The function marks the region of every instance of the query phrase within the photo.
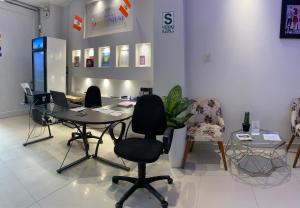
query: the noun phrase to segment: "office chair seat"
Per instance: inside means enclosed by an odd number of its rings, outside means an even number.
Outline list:
[[[114,150],[115,152],[118,156],[133,162],[139,162],[152,163],[158,160],[159,156],[163,153],[163,143],[159,141],[155,140],[146,139],[134,138],[130,138],[121,141],[115,145]]]
[[[157,181],[166,180],[169,184],[173,184],[173,179],[168,175],[150,177],[146,177],[146,164],[154,162],[158,160],[161,154],[168,154],[171,146],[173,135],[173,128],[167,128],[167,124],[163,102],[159,96],[153,95],[146,95],[139,98],[135,106],[132,118],[132,132],[145,135],[143,139],[135,138],[124,138],[123,135],[125,131],[125,123],[121,121],[121,133],[118,139],[114,133],[114,128],[119,124],[112,125],[110,128],[109,133],[115,144],[114,152],[120,157],[138,163],[138,177],[118,176],[113,176],[112,182],[116,184],[120,181],[124,181],[134,184],[121,198],[115,205],[116,208],[122,208],[125,201],[138,189],[144,188],[154,195],[160,202],[163,208],[168,208],[168,203],[164,198],[151,184]],[[163,135],[163,142],[155,140],[157,135]]]

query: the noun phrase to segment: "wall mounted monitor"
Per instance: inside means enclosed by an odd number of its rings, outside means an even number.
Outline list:
[[[44,48],[46,45],[46,38],[44,37],[39,37],[41,38],[36,38],[32,40],[32,49],[35,50],[42,50],[46,48]]]

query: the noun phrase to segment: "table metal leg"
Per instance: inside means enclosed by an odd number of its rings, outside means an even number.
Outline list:
[[[89,150],[89,145],[87,139],[86,124],[83,124],[82,128],[82,132],[79,127],[75,124],[76,128],[78,128],[79,131],[82,136],[84,145],[85,152],[85,156],[67,165],[63,166],[63,164],[71,148],[71,144],[68,151],[60,167],[57,171],[59,174],[68,169],[78,164],[79,164],[84,161],[90,159]]]
[[[38,139],[32,141],[28,141],[30,140],[30,133],[28,135],[27,139],[23,145],[24,146],[25,146],[37,143],[43,141],[53,138],[53,136],[51,132],[50,126],[48,123],[47,125],[49,136]],[[28,130],[30,131],[30,129]]]
[[[97,161],[104,163],[113,167],[128,171],[130,171],[130,168],[128,167],[124,164],[124,165],[117,163],[114,162],[99,156],[98,157],[98,152],[100,144],[101,143],[99,142],[104,140],[102,139],[104,135],[109,129],[113,124],[112,122],[110,125],[105,128],[100,137],[100,139],[97,144],[96,148],[95,153],[92,157]]]
[[[80,159],[73,162],[69,164],[59,168],[58,170],[57,168],[57,173],[61,174],[62,172],[82,162],[91,158],[89,156],[85,156],[81,158]]]

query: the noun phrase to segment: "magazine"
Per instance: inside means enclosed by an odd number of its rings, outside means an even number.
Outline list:
[[[252,139],[250,135],[248,134],[236,134],[236,136],[239,140],[244,141],[251,141]]]

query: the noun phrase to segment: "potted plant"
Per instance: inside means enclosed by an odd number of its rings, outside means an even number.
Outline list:
[[[169,159],[172,167],[180,167],[183,156],[186,143],[186,123],[193,114],[189,113],[184,113],[188,108],[194,101],[194,100],[186,98],[187,97],[182,97],[182,89],[180,85],[175,85],[170,91],[167,96],[163,96],[162,99],[164,104],[167,122],[168,127],[171,127],[175,129],[174,131],[173,140],[171,148],[169,155]]]
[[[244,123],[242,124],[243,128],[244,133],[245,132],[248,132],[250,128],[250,113],[249,112],[245,112],[244,117]]]

